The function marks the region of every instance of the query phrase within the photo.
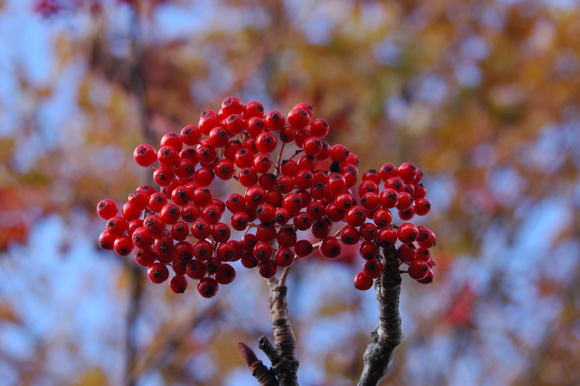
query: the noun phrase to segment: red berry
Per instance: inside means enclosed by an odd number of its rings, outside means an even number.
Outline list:
[[[243,108],[243,113],[246,118],[249,119],[253,117],[263,117],[265,110],[263,104],[257,101],[251,101],[247,103],[246,103]]]
[[[182,275],[177,275],[173,277],[172,277],[169,282],[169,287],[172,292],[177,293],[184,293],[187,288],[188,284],[188,280],[186,276]]]
[[[173,256],[174,260],[181,262],[186,262],[191,261],[194,255],[193,252],[193,245],[189,242],[185,241],[181,241],[173,246]]]
[[[143,226],[136,228],[131,237],[134,245],[138,248],[144,249],[149,247],[153,244],[154,240],[153,236],[149,230]]]
[[[414,205],[414,209],[415,213],[416,214],[420,216],[426,215],[430,211],[431,207],[431,203],[427,199],[423,198],[419,198],[415,201]]]
[[[252,251],[253,255],[260,261],[264,261],[269,260],[273,252],[273,250],[269,243],[261,241],[259,241],[254,247]]]
[[[245,212],[241,212],[241,211],[233,214],[230,219],[230,222],[233,228],[238,231],[242,231],[246,229],[249,222],[250,222],[250,218],[248,214]]]
[[[277,242],[280,247],[289,248],[295,245],[297,241],[296,229],[292,228],[282,228],[277,232],[276,237]]]
[[[362,257],[367,260],[374,259],[379,257],[379,247],[374,242],[368,241],[363,241],[359,247],[359,251]]]
[[[410,223],[404,223],[399,226],[397,233],[397,236],[400,241],[406,244],[410,244],[417,240],[419,233],[418,228],[414,224]]]
[[[186,275],[193,279],[200,279],[204,277],[206,273],[206,267],[204,263],[198,260],[192,260],[186,263]]]
[[[302,145],[303,151],[304,149],[305,154],[309,155],[314,156],[321,152],[323,147],[322,142],[318,137],[316,137],[312,136],[305,139]]]
[[[176,165],[179,160],[179,153],[174,147],[170,146],[163,146],[158,150],[157,157],[158,160],[161,165],[170,167]]]
[[[128,236],[132,236],[132,235],[135,230],[143,225],[143,220],[141,219],[133,219],[135,220],[131,220],[128,225],[127,232],[130,235]]]
[[[258,185],[255,185],[248,188],[245,194],[244,198],[248,207],[251,208],[255,208],[266,201],[266,192],[264,188]]]
[[[259,273],[262,277],[266,278],[270,278],[276,275],[277,271],[277,267],[276,263],[272,260],[266,260],[268,261],[263,261],[259,262],[258,267]]]
[[[350,208],[355,204],[355,200],[351,193],[341,193],[335,197],[334,202],[339,210],[346,210]]]
[[[234,280],[236,276],[236,272],[234,268],[230,264],[224,263],[219,266],[215,274],[215,279],[219,284],[226,285],[234,281]]]
[[[426,262],[421,260],[413,260],[410,264],[409,266],[408,273],[410,277],[416,280],[420,280],[426,278],[427,274],[430,269]]]
[[[201,186],[208,186],[213,182],[215,174],[214,175],[213,167],[204,167],[197,169],[195,173],[194,174],[194,180],[198,182]]]
[[[134,246],[133,245],[131,238],[128,236],[120,236],[115,239],[113,246],[114,251],[119,255],[122,256],[127,256],[132,250]]]
[[[353,245],[357,243],[360,239],[360,233],[354,226],[350,225],[346,225],[342,230],[340,235],[341,239],[342,242],[346,245]]]
[[[219,223],[214,224],[211,229],[211,236],[214,241],[221,243],[228,241],[230,237],[231,233],[230,228],[224,223],[219,222]]]
[[[235,193],[231,193],[227,198],[225,203],[228,210],[233,213],[243,211],[247,208],[245,199],[244,198],[241,194]]]
[[[391,212],[387,209],[382,208],[375,211],[375,212],[373,216],[373,220],[377,227],[379,228],[383,228],[388,225],[391,224],[392,220],[392,216]]]
[[[147,270],[147,274],[150,281],[157,284],[163,282],[168,279],[169,271],[165,264],[158,263],[152,263]]]
[[[247,187],[249,187],[256,184],[258,180],[258,176],[256,172],[253,168],[247,167],[242,169],[241,169],[238,175],[238,180],[242,186]]]
[[[153,174],[153,178],[156,184],[160,186],[167,186],[173,182],[175,175],[175,174],[172,168],[167,166],[161,166],[155,170]]]
[[[373,192],[366,192],[361,198],[360,202],[362,207],[367,210],[374,211],[379,206],[380,202],[380,196]]]
[[[199,240],[201,240],[205,239],[210,236],[211,232],[211,226],[209,222],[204,219],[199,219],[192,224],[191,228],[191,232],[192,236]]]
[[[210,298],[216,295],[219,289],[219,285],[215,279],[208,277],[204,277],[199,280],[197,285],[198,293],[205,298]]]
[[[278,208],[275,215],[275,219],[274,219],[277,224],[285,224],[289,221],[291,216],[289,211],[287,209],[283,208]]]
[[[138,211],[142,211],[146,208],[149,201],[149,195],[144,191],[140,190],[136,190],[129,194],[127,203],[131,205],[132,207]]]
[[[114,216],[110,218],[109,219],[106,224],[106,229],[108,230],[112,233],[120,236],[124,234],[128,227],[128,223],[126,219],[124,217],[118,216]]]
[[[221,108],[224,114],[228,115],[233,114],[240,114],[244,111],[244,106],[240,99],[234,96],[229,96],[222,101]]]
[[[381,261],[377,259],[371,259],[366,261],[363,265],[362,272],[363,272],[368,276],[371,278],[378,278],[381,274],[383,271],[383,265]]]
[[[178,134],[171,132],[169,133],[164,134],[160,141],[160,147],[169,146],[174,148],[177,152],[181,151],[183,146],[183,142]]]
[[[247,130],[250,135],[255,137],[256,136],[263,132],[266,126],[264,120],[260,117],[253,117],[248,121],[247,126]]]
[[[256,137],[256,142],[255,142],[257,150],[262,153],[270,153],[276,148],[277,144],[277,139],[272,133],[268,132],[263,132]]]
[[[256,209],[256,215],[260,222],[269,222],[275,219],[276,209],[271,205],[267,203],[264,203],[259,205]]]
[[[189,229],[188,225],[184,222],[176,222],[176,223],[172,225],[171,229],[170,234],[172,238],[178,241],[182,241],[186,239],[188,237],[189,233]]]
[[[398,192],[399,192],[403,191],[404,187],[404,183],[402,179],[398,177],[390,177],[385,183],[385,188],[388,188],[393,189]]]
[[[309,128],[309,132],[314,136],[321,138],[325,137],[327,135],[329,131],[329,126],[328,122],[324,119],[321,118],[317,118],[311,121]]]
[[[418,170],[414,164],[410,162],[406,162],[402,164],[401,164],[397,170],[398,175],[404,180],[408,182],[412,182],[415,178]]]
[[[154,163],[157,159],[157,152],[155,148],[151,145],[147,144],[143,144],[136,147],[133,154],[134,159],[138,165],[144,167],[148,167]]]
[[[398,198],[398,194],[396,190],[389,188],[385,188],[387,189],[382,190],[379,195],[380,201],[380,205],[384,208],[391,208],[395,207]]]
[[[328,221],[323,219],[315,221],[314,221],[311,227],[312,233],[314,237],[319,239],[323,239],[329,235],[330,231],[330,225]]]
[[[334,195],[337,195],[345,191],[347,187],[347,184],[345,178],[341,175],[337,173],[334,173],[329,176],[327,187]]]
[[[201,133],[198,127],[191,125],[190,125],[183,127],[180,134],[180,138],[184,144],[191,146],[198,144],[201,136]]]
[[[302,198],[299,194],[295,193],[291,193],[284,197],[282,204],[283,208],[285,208],[289,213],[294,214],[299,212],[303,207],[303,202]]]
[[[398,257],[400,261],[405,263],[409,263],[415,259],[417,251],[415,246],[412,244],[402,244],[398,249]]]
[[[321,202],[317,201],[312,201],[314,202],[309,203],[306,208],[307,212],[311,215],[314,220],[318,220],[322,218],[325,214],[325,207]]]
[[[310,155],[304,154],[306,155],[301,156],[298,161],[297,163],[298,169],[307,169],[311,171],[314,171],[318,163],[314,157]]]
[[[364,224],[366,219],[366,214],[364,210],[361,206],[355,205],[349,209],[346,213],[344,218],[347,223],[352,226],[358,227]]]
[[[389,227],[385,227],[385,228],[380,229],[377,234],[377,244],[381,247],[385,248],[386,247],[393,246],[396,244],[397,238],[397,231],[394,229]]]
[[[278,267],[286,267],[291,266],[294,260],[294,254],[290,249],[286,248],[280,248],[275,254],[274,261]]]
[[[290,126],[296,129],[302,129],[307,126],[310,121],[311,117],[311,113],[307,110],[299,107],[294,107],[288,114],[287,121]]]
[[[369,223],[364,223],[360,228],[360,234],[362,238],[369,241],[374,240],[377,234],[378,230],[375,224]]]
[[[371,288],[373,284],[373,279],[363,272],[360,272],[355,276],[354,281],[354,287],[359,290],[363,291],[367,290]]]
[[[311,254],[313,250],[313,246],[311,242],[307,240],[298,240],[294,246],[294,250],[295,252],[298,257],[305,257]]]
[[[140,248],[135,250],[134,255],[134,259],[138,265],[145,267],[148,267],[154,263],[156,258],[156,254],[152,248],[140,249]]]
[[[213,257],[213,248],[211,243],[205,240],[198,240],[193,246],[192,251],[194,256],[199,260],[204,261],[209,259]]]
[[[315,159],[319,161],[324,161],[329,159],[330,155],[330,148],[331,148],[329,143],[323,140],[322,142],[321,140],[322,146],[322,148],[320,152],[314,156]]]
[[[348,148],[345,146],[341,144],[337,144],[337,145],[332,146],[330,150],[330,159],[334,161],[342,162],[346,161],[347,158],[350,153]]]
[[[358,192],[360,196],[362,196],[366,193],[370,192],[378,194],[379,190],[378,186],[374,181],[370,180],[364,180],[366,181],[362,181],[358,188]]]
[[[244,168],[252,166],[253,164],[254,155],[253,154],[248,148],[242,147],[235,154],[234,158],[234,162],[238,168]]]
[[[235,172],[235,168],[234,164],[231,160],[227,159],[222,159],[216,163],[213,170],[215,175],[219,178],[223,180],[227,180],[233,177]]]
[[[337,222],[341,221],[344,217],[345,213],[345,211],[341,211],[334,203],[335,202],[332,202],[327,205],[325,209],[326,217],[332,222]]]
[[[258,184],[265,189],[268,190],[272,189],[275,186],[276,182],[276,178],[275,174],[271,173],[264,173],[258,177]],[[275,193],[279,193],[281,192],[277,192]],[[281,202],[281,198],[280,196],[280,200]],[[268,194],[270,193],[269,191]]]
[[[388,163],[383,165],[382,165],[379,171],[379,175],[382,181],[385,181],[390,178],[398,175],[396,166],[394,164]]]
[[[280,130],[280,140],[285,143],[289,143],[295,141],[297,136],[296,130],[293,127],[287,126]]]
[[[275,131],[280,130],[284,127],[285,123],[285,118],[280,112],[276,111],[271,111],[265,116],[264,120],[266,124],[266,125],[271,131]]]
[[[258,154],[253,158],[253,162],[252,165],[255,171],[259,173],[263,173],[268,172],[268,171],[272,165],[272,161],[269,155],[265,154]]]
[[[404,210],[410,208],[413,203],[414,199],[413,201],[412,195],[407,192],[399,192],[397,195],[397,201],[396,208],[400,210]]]
[[[277,232],[275,226],[271,223],[261,223],[256,229],[256,238],[260,241],[269,242],[275,238]]]
[[[425,284],[429,284],[433,282],[433,275],[434,277],[433,271],[429,269],[427,272],[426,276],[422,279],[417,280],[418,283]]]
[[[102,218],[106,220],[107,220],[114,216],[118,213],[118,207],[116,203],[112,200],[110,199],[104,199],[97,204],[97,214]]]
[[[415,213],[413,206],[404,210],[399,210],[398,213],[399,218],[403,221],[408,221],[412,219],[414,217]]]
[[[341,250],[341,244],[339,240],[335,237],[330,236],[323,239],[319,249],[323,257],[330,258],[335,258],[340,254]]]
[[[294,225],[298,231],[299,230],[304,231],[310,229],[311,225],[312,225],[313,221],[312,217],[306,212],[301,212],[297,214],[296,214],[293,221]]]

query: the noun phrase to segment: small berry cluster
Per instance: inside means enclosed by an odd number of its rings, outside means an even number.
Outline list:
[[[124,257],[133,251],[136,263],[147,268],[151,282],[162,283],[170,277],[169,267],[175,272],[169,282],[170,289],[177,293],[185,292],[190,278],[196,280],[199,293],[205,297],[215,296],[220,285],[231,283],[237,277],[233,262],[240,261],[245,268],[257,268],[261,277],[272,278],[279,269],[291,266],[297,259],[310,255],[316,247],[324,257],[331,259],[340,255],[343,245],[360,244],[360,254],[365,260],[362,270],[355,278],[355,287],[362,290],[370,288],[383,269],[379,248],[392,247],[399,241],[398,253],[401,263],[409,264],[408,275],[422,283],[431,282],[433,275],[429,248],[435,244],[435,234],[428,228],[407,223],[392,225],[393,209],[404,222],[429,212],[430,204],[421,181],[422,173],[411,163],[383,165],[379,171],[371,170],[364,172],[359,186],[358,157],[342,144],[332,146],[323,139],[329,132],[329,123],[321,118],[313,118],[313,107],[304,103],[295,106],[286,116],[277,111],[265,112],[263,105],[255,100],[244,104],[237,97],[227,97],[218,112],[208,109],[203,111],[197,126],[186,125],[179,134],[169,133],[163,136],[157,149],[149,144],[138,145],[133,154],[138,165],[153,169],[153,179],[159,188],[144,184],[131,193],[119,212],[117,204],[108,198],[96,205],[99,216],[107,220],[106,229],[99,237],[99,245]],[[216,179],[221,180],[235,179],[242,189],[227,196],[224,200],[214,196],[209,188]],[[238,240],[230,238],[235,231],[244,233]]]

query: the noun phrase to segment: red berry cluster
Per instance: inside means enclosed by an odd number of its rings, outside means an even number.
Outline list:
[[[50,17],[65,11],[71,12],[88,9],[93,11],[100,10],[103,5],[102,0],[36,0],[33,7],[34,11],[35,12],[46,18]],[[117,3],[123,4],[124,3],[132,7],[136,7],[141,3],[146,3],[141,0],[117,0]],[[166,3],[169,0],[147,0],[147,4],[151,6],[155,6]]]
[[[404,221],[429,212],[430,204],[425,197],[426,191],[421,183],[422,173],[411,163],[383,165],[379,171],[365,171],[358,186],[358,157],[342,144],[332,146],[323,139],[330,131],[326,119],[314,118],[312,106],[303,103],[294,107],[286,116],[277,111],[265,112],[263,105],[255,100],[244,104],[237,97],[227,97],[218,111],[204,109],[197,126],[185,126],[179,134],[169,133],[163,136],[157,149],[145,143],[134,150],[134,159],[139,165],[153,169],[153,179],[159,188],[144,184],[130,194],[119,215],[117,203],[109,199],[102,200],[97,207],[98,215],[107,220],[106,229],[99,237],[99,245],[124,257],[134,251],[136,263],[148,268],[148,278],[155,283],[165,282],[170,276],[169,266],[174,270],[168,286],[175,292],[185,292],[190,278],[196,280],[199,293],[206,298],[215,295],[220,285],[231,283],[237,274],[232,262],[239,261],[245,268],[257,268],[262,277],[271,278],[280,267],[289,267],[299,258],[309,256],[317,246],[322,255],[330,259],[339,256],[343,245],[360,244],[360,254],[365,260],[362,271],[355,277],[355,288],[367,290],[384,269],[379,257],[380,248],[392,246],[399,240],[398,252],[401,263],[409,264],[408,275],[422,283],[431,282],[433,275],[429,248],[435,244],[435,235],[426,227],[405,223],[397,227],[392,224],[392,209]],[[229,194],[224,200],[214,196],[210,188],[215,179],[220,180],[236,179],[243,190]],[[244,233],[238,240],[230,238],[235,231]],[[312,237],[320,241],[312,243]]]

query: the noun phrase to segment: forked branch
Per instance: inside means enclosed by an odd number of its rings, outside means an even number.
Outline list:
[[[272,322],[274,338],[274,345],[263,335],[259,341],[259,347],[266,355],[273,365],[270,370],[258,360],[251,349],[243,343],[239,344],[239,348],[247,362],[254,376],[260,383],[260,385],[268,385],[293,386],[298,384],[297,378],[298,362],[296,354],[297,350],[296,339],[288,318],[286,294],[287,294],[287,288],[285,283],[288,272],[287,268],[279,280],[276,278],[269,279],[270,291],[270,310],[272,317]],[[248,356],[248,349],[252,355]]]

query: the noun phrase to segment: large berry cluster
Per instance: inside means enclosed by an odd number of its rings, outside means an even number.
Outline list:
[[[82,10],[87,10],[95,11],[100,10],[103,5],[102,0],[36,0],[33,7],[34,11],[44,17],[50,17],[62,12],[72,12]],[[145,2],[141,0],[116,0],[117,3],[123,4],[127,4],[132,7],[136,7]],[[155,6],[166,3],[169,0],[147,0],[147,4],[151,6]]]
[[[384,269],[379,255],[381,248],[396,247],[400,262],[408,265],[408,275],[421,283],[431,283],[433,262],[428,249],[435,244],[435,234],[426,227],[405,222],[397,226],[392,223],[394,211],[403,222],[430,211],[420,170],[409,162],[401,165],[385,164],[378,170],[365,171],[359,184],[358,157],[342,144],[332,146],[323,139],[329,132],[329,124],[322,118],[313,118],[313,107],[303,103],[294,107],[286,116],[277,111],[265,112],[263,105],[255,100],[244,104],[237,97],[227,97],[218,111],[204,109],[197,126],[190,125],[183,128],[180,134],[168,133],[163,136],[157,149],[146,143],[135,148],[134,159],[138,164],[153,169],[153,179],[159,188],[144,184],[130,194],[119,215],[117,203],[109,199],[102,200],[97,207],[98,214],[107,221],[105,230],[99,237],[99,245],[124,257],[133,251],[136,263],[148,268],[148,278],[155,283],[164,282],[172,275],[168,286],[175,292],[185,292],[190,278],[196,280],[198,290],[203,297],[215,296],[219,286],[233,281],[237,273],[232,263],[238,261],[246,268],[257,268],[261,277],[270,278],[282,267],[289,267],[299,258],[309,256],[316,247],[324,257],[331,259],[340,255],[343,245],[358,245],[364,263],[354,282],[356,289],[367,290]],[[210,187],[215,180],[228,180],[234,178],[241,188],[222,199],[213,195]],[[233,239],[231,235],[240,233],[241,238]]]

